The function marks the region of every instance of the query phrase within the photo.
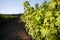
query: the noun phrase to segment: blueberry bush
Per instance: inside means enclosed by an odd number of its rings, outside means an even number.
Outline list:
[[[32,36],[32,40],[60,40],[60,0],[50,0],[49,2],[45,1],[39,6],[38,2],[37,4],[36,2],[35,7],[32,7],[27,0],[26,2],[25,0],[24,4],[24,8],[25,12],[21,17],[22,20],[26,23],[25,28],[26,26],[26,32],[27,30],[28,34]],[[36,0],[34,0],[34,1],[35,1]]]

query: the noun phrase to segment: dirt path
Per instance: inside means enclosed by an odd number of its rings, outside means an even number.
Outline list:
[[[24,27],[25,23],[20,21],[20,19],[16,19],[9,22],[9,23],[4,26],[1,30],[1,38],[0,39],[3,40],[31,40],[31,36],[27,34]]]

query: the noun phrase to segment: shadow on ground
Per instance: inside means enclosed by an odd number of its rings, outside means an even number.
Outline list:
[[[6,24],[0,28],[0,40],[32,40],[31,36],[27,34],[27,32],[25,30],[25,23],[20,21],[20,19],[14,19],[16,20],[12,20],[10,21]]]

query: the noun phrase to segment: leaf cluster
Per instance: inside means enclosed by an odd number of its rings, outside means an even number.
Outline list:
[[[47,3],[46,1],[42,2],[44,3],[42,4],[39,6],[40,5],[35,5],[35,7],[33,7],[29,6],[25,8],[25,12],[23,16],[22,14],[22,17],[21,17],[24,22],[26,22],[25,28],[26,26],[26,31],[27,31],[29,35],[31,35],[33,39],[31,40],[60,40],[60,0],[49,0],[51,1]],[[30,4],[29,3],[29,5],[30,5]]]

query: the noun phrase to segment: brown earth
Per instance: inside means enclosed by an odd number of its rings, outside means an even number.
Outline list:
[[[13,20],[9,22],[5,25],[4,24],[3,28],[1,28],[0,36],[0,40],[32,40],[31,36],[29,35],[28,34],[25,30],[25,23],[20,21],[20,19],[16,19],[14,20]]]

